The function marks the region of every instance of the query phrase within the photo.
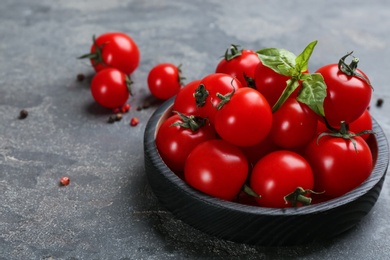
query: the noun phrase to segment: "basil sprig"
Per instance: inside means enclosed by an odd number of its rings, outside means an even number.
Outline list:
[[[307,46],[300,55],[296,56],[292,53],[284,49],[272,48],[266,48],[256,51],[263,65],[273,70],[279,74],[290,77],[290,79],[286,81],[286,87],[276,103],[275,104],[272,109],[273,112],[277,111],[286,100],[298,87],[301,81],[301,88],[297,96],[297,100],[307,105],[316,113],[322,116],[325,116],[324,112],[323,103],[326,96],[326,85],[321,74],[317,73],[305,73],[308,69],[308,62],[317,43],[317,41],[313,41],[307,45]]]

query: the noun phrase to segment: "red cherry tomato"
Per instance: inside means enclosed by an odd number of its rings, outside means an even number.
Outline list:
[[[310,142],[316,133],[318,118],[316,114],[309,108],[306,105],[299,102],[294,98],[289,97],[285,102],[273,115],[273,121],[270,136],[271,140],[276,144],[284,148],[296,148],[305,145]]]
[[[245,156],[239,148],[222,140],[210,140],[205,142],[204,142],[195,147],[186,160],[184,173],[185,181],[192,187],[209,195],[225,200],[233,200],[239,193],[247,178],[248,172],[248,163]]]
[[[358,133],[368,130],[372,131],[372,118],[370,113],[368,109],[366,109],[360,117],[351,123],[349,125],[349,131],[350,131],[357,134]],[[365,134],[360,136],[365,140],[367,140],[367,138],[372,134]]]
[[[199,85],[200,84],[200,80],[194,80],[183,87],[181,88],[176,97],[173,106],[173,111],[177,111],[184,114],[189,115],[195,115],[197,110],[194,94],[196,89]]]
[[[283,92],[286,87],[287,83],[286,83],[290,78],[290,77],[279,74],[271,69],[265,66],[260,62],[257,66],[255,71],[255,75],[254,77],[256,89],[266,98],[271,107],[273,107]],[[289,96],[292,97],[296,97],[299,89],[299,87]]]
[[[324,192],[324,195],[330,197],[338,197],[352,190],[361,184],[371,173],[373,166],[372,154],[368,145],[360,136],[353,137],[356,143],[356,151],[352,141],[340,137],[324,136],[317,141],[315,137],[308,145],[305,152],[305,157],[311,166],[313,170],[315,181],[315,190],[319,192]]]
[[[297,188],[301,188],[304,190],[312,190],[314,185],[314,179],[312,170],[308,162],[301,156],[293,152],[286,150],[280,150],[271,153],[262,158],[255,166],[251,173],[250,182],[250,186],[254,192],[261,196],[260,198],[256,198],[256,200],[260,206],[264,207],[279,208],[291,207],[292,203],[290,202],[286,202],[285,197],[294,192]]]
[[[183,172],[186,159],[191,151],[200,143],[210,139],[215,139],[216,135],[213,127],[206,123],[197,130],[192,130],[189,128],[178,125],[172,125],[176,123],[183,124],[184,122],[182,118],[177,114],[175,114],[167,119],[160,127],[156,136],[156,146],[163,160],[172,171],[177,172]]]
[[[324,110],[326,119],[331,126],[339,127],[342,120],[349,124],[359,118],[368,107],[371,99],[372,91],[371,86],[366,81],[355,76],[348,76],[338,69],[338,64],[328,64],[318,69],[316,72],[322,74],[322,75],[327,86],[327,95],[324,101]],[[358,68],[356,71],[367,78],[367,76],[361,71]]]
[[[258,143],[252,146],[242,147],[241,148],[244,153],[246,156],[250,164],[253,166],[261,159],[268,154],[274,151],[282,149],[280,147],[273,142],[272,141],[269,136],[268,134],[268,136]]]
[[[113,68],[108,68],[98,72],[92,80],[91,85],[91,91],[92,95],[96,102],[105,107],[110,108],[116,108],[120,107],[125,104],[129,97],[128,82],[127,76],[122,72],[117,69]]]
[[[171,98],[179,92],[182,85],[181,82],[180,69],[176,66],[172,64],[168,63],[161,63],[152,68],[148,75],[148,86],[150,91],[152,95],[159,99],[164,100]]]
[[[271,129],[272,125],[272,112],[268,103],[261,93],[254,89],[245,87],[246,88],[241,88],[232,93],[230,100],[215,114],[214,123],[216,131],[220,136],[223,139],[238,146],[252,146],[262,141],[267,136]]]
[[[206,118],[212,123],[214,122],[214,118],[217,111],[216,106],[220,103],[220,98],[217,97],[217,93],[224,95],[229,93],[233,91],[233,89],[238,89],[242,87],[242,85],[240,82],[230,75],[222,73],[214,73],[206,76],[202,79],[196,93],[197,116],[198,115],[201,117]],[[198,91],[200,88],[203,91]],[[201,97],[200,99],[199,94]]]
[[[231,52],[229,55],[228,50],[224,58],[218,64],[216,68],[216,73],[225,73],[237,78],[243,86],[249,86],[247,80],[253,80],[255,76],[255,71],[256,67],[260,61],[259,57],[254,51],[245,49],[239,51],[236,45],[232,45],[230,48]]]
[[[127,75],[129,75],[138,67],[140,59],[140,53],[137,45],[133,39],[129,36],[123,33],[119,32],[110,32],[101,35],[95,39],[91,47],[90,54],[83,55],[79,58],[90,58],[91,63],[94,68],[96,72],[98,72],[106,68],[115,68],[121,71]]]

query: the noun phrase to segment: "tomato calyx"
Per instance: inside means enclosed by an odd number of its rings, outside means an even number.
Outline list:
[[[100,45],[97,44],[95,35],[92,36],[93,43],[95,47],[95,52],[88,53],[80,56],[78,59],[89,59],[93,62],[93,66],[95,66],[99,64],[102,64],[103,66],[107,66],[104,61],[102,57],[102,55],[103,47],[107,44],[106,42]]]
[[[348,76],[354,76],[359,78],[363,80],[373,89],[373,87],[370,82],[369,79],[356,71],[358,65],[359,59],[359,58],[352,56],[353,50],[342,57],[340,59],[338,63],[338,66],[339,70]],[[350,56],[353,57],[353,58],[350,63],[351,64],[346,64],[345,59]]]
[[[233,90],[231,90],[233,91],[228,93],[224,95],[223,95],[219,93],[216,94],[217,97],[221,100],[215,108],[218,110],[220,110],[225,104],[229,102],[231,98],[234,94],[236,90],[235,89],[232,83]],[[233,82],[234,78],[232,81]]]
[[[209,96],[209,93],[204,84],[200,84],[195,90],[194,95],[197,108],[198,107],[203,107],[205,105],[207,97]]]
[[[256,89],[255,81],[254,78],[247,76],[244,72],[244,75],[243,75],[248,87],[251,88]]]
[[[309,189],[304,189],[301,187],[297,187],[292,193],[288,194],[284,197],[285,203],[287,204],[290,202],[293,207],[297,207],[299,202],[300,203],[303,205],[310,205],[312,200],[310,197],[306,197],[305,195],[310,194],[320,194],[325,192],[315,192]]]
[[[261,195],[257,194],[249,185],[245,184],[244,184],[242,188],[242,191],[249,195],[250,196],[257,198],[261,198]]]
[[[364,130],[357,133],[353,133],[349,131],[349,127],[347,123],[343,120],[340,124],[340,129],[337,129],[329,125],[326,119],[325,118],[325,123],[330,132],[322,132],[322,133],[318,135],[318,136],[316,141],[318,145],[320,139],[324,136],[330,136],[335,137],[342,138],[346,140],[350,140],[352,143],[356,152],[357,152],[356,140],[353,137],[360,136],[367,134],[375,134],[375,132],[371,130]]]
[[[177,111],[175,111],[173,112],[179,115],[182,122],[180,122],[178,121],[170,125],[171,127],[174,126],[179,126],[183,128],[189,129],[193,132],[195,132],[200,129],[200,128],[206,124],[207,119],[205,118],[194,116],[193,115],[187,116]]]
[[[125,80],[126,86],[130,95],[133,96],[132,87],[133,83],[134,83],[131,78],[130,76],[125,76]]]
[[[229,61],[241,55],[242,53],[242,49],[238,49],[239,46],[240,48],[240,45],[230,44],[232,45],[228,48],[227,49],[223,57],[227,61]]]
[[[184,80],[186,80],[186,77],[183,76],[182,70],[181,67],[182,69],[182,64],[180,64],[177,66],[178,72],[178,80],[180,84],[180,85],[184,85]]]

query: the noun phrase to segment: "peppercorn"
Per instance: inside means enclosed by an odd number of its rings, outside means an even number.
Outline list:
[[[28,111],[24,109],[22,109],[19,114],[19,119],[25,119],[28,115]]]
[[[65,186],[69,185],[70,181],[69,177],[67,177],[65,176],[61,178],[60,181],[61,186]]]

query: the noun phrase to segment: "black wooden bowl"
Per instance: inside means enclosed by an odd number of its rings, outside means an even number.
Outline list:
[[[162,160],[156,148],[155,141],[156,132],[161,123],[170,115],[173,98],[160,105],[151,117],[145,129],[144,144],[145,171],[151,187],[160,202],[177,217],[192,226],[206,233],[217,237],[235,242],[268,246],[281,246],[305,244],[332,238],[355,226],[372,208],[376,202],[381,191],[389,161],[389,152],[388,143],[383,131],[377,122],[373,119],[373,130],[377,133],[367,140],[372,151],[375,165],[371,175],[365,182],[352,191],[340,197],[321,203],[301,207],[281,209],[257,207],[226,201],[206,195],[192,188],[170,170]]]

